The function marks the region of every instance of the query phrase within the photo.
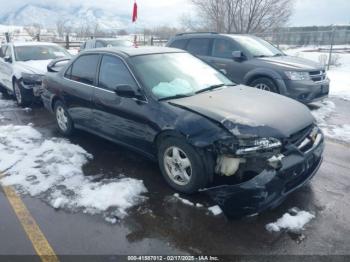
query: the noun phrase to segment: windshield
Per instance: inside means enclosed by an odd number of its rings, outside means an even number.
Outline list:
[[[134,44],[130,41],[124,40],[110,40],[106,41],[108,47],[112,46],[115,47],[132,47],[133,45]]]
[[[187,53],[167,53],[165,54],[159,54],[139,56],[133,57],[131,60],[137,74],[143,83],[157,98],[162,99],[177,96],[189,96],[194,94],[209,87],[218,85],[230,85],[234,84],[221,73],[195,57]]]
[[[275,56],[284,55],[283,52],[278,49],[268,42],[262,39],[256,37],[248,36],[239,36],[237,35],[232,38],[236,41],[248,51],[252,56],[257,57],[268,57]]]
[[[16,46],[15,45],[14,50],[16,61],[42,60],[50,60],[62,57],[71,56],[65,49],[59,46],[49,45],[47,46],[43,45],[39,45],[37,46]]]

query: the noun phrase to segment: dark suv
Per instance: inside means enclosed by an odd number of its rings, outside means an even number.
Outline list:
[[[297,57],[292,57],[285,54],[280,50],[268,42],[260,38],[249,35],[228,35],[213,33],[186,33],[177,35],[168,42],[167,46],[186,50],[195,55],[225,73],[232,81],[261,89],[278,93],[292,98],[304,103],[310,103],[324,98],[328,96],[330,82],[326,75],[325,68],[319,64],[309,60]]]

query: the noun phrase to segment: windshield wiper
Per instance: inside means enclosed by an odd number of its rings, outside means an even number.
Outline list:
[[[278,53],[274,55],[274,57],[285,56],[285,55],[281,53]]]
[[[203,93],[204,92],[211,91],[218,88],[226,86],[235,86],[235,84],[216,84],[218,85],[213,85],[203,89],[196,91],[195,94]]]
[[[192,95],[186,94],[177,94],[177,95],[166,97],[158,99],[158,101],[161,101],[174,99],[183,98],[191,96]]]

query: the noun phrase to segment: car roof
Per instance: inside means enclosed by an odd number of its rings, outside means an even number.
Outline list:
[[[13,42],[8,44],[12,44],[14,46],[46,46],[48,45],[57,46],[57,44],[48,42],[38,42],[33,41],[29,42]]]
[[[171,53],[183,53],[186,51],[180,49],[165,47],[158,47],[149,46],[145,47],[114,47],[104,48],[90,49],[86,51],[81,52],[85,54],[88,53],[111,53],[121,55],[124,57],[130,57],[137,56],[154,54]]]
[[[180,33],[175,36],[174,39],[183,38],[193,38],[208,37],[212,38],[221,37],[228,37],[233,38],[236,36],[251,36],[253,35],[243,34],[223,34],[212,32],[191,32],[189,33]]]

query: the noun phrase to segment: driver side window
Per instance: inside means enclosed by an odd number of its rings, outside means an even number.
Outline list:
[[[136,83],[134,79],[126,66],[122,60],[114,56],[104,55],[101,63],[99,77],[99,82],[98,86],[105,89],[114,91],[117,85],[128,85],[135,88],[137,87]]]
[[[213,50],[213,55],[214,57],[223,58],[227,58],[231,59],[232,57],[232,52],[235,51],[241,51],[240,47],[235,43],[234,42],[223,39],[216,39],[214,43]]]

